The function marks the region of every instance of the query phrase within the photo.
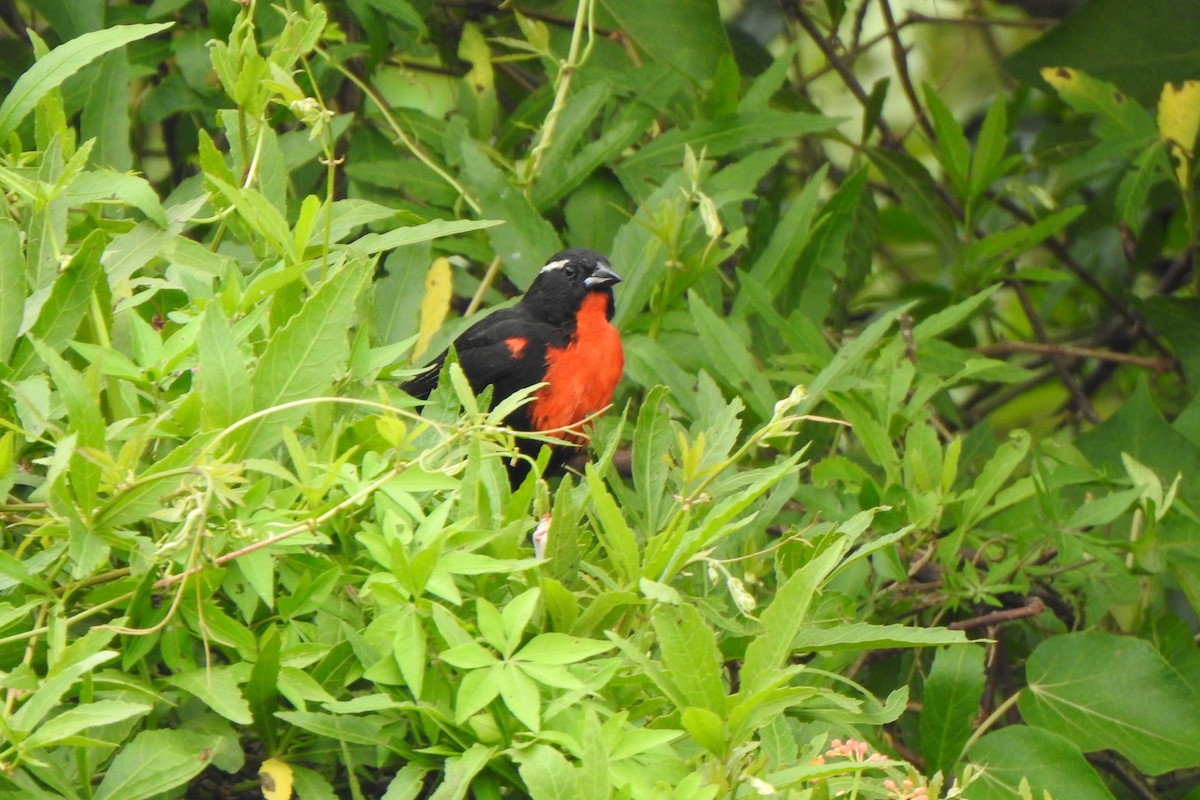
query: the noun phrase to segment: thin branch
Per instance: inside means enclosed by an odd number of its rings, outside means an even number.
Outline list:
[[[934,129],[916,92],[910,73],[907,61],[907,50],[899,36],[899,31],[889,0],[879,0],[886,27],[886,32],[890,41],[894,64],[904,93],[912,109],[916,121],[930,140],[936,139]]]
[[[1026,599],[1022,607],[999,610],[968,619],[949,623],[946,627],[952,630],[968,630],[981,627],[986,627],[1025,618],[1034,617],[1042,613],[1045,609],[1045,604],[1039,597],[1032,597]]]
[[[1106,350],[1064,344],[1012,341],[1001,341],[975,348],[975,352],[988,356],[1006,355],[1018,353],[1029,353],[1053,357],[1062,357],[1108,361],[1140,367],[1161,374],[1174,368],[1175,360],[1162,357],[1146,357]]]
[[[477,290],[468,305],[463,316],[469,316],[477,311],[482,303],[483,297],[494,282],[496,277],[499,273],[499,269],[501,262],[501,258],[497,255],[491,262]]]
[[[1097,423],[1101,420],[1091,405],[1088,396],[1067,367],[1066,360],[1063,356],[1051,353],[1049,357],[1054,368],[1073,399],[1076,409],[1083,418],[1092,423]],[[1036,337],[1044,344],[1049,344],[1049,339],[1045,327],[1033,304],[1023,281],[1013,279],[1008,282],[1013,289]]]
[[[801,8],[798,2],[787,4],[787,10],[791,11],[793,19],[801,26],[822,52],[826,59],[865,110],[870,107],[870,98],[848,65],[838,53],[832,44]],[[895,142],[895,138],[885,120],[881,117],[876,124],[886,142]]]

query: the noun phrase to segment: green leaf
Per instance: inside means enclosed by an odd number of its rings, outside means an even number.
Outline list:
[[[450,757],[445,761],[444,776],[438,787],[430,796],[430,800],[463,800],[466,796],[473,778],[481,772],[496,753],[496,749],[475,742],[460,756]]]
[[[355,250],[371,255],[387,250],[420,243],[439,238],[456,235],[503,225],[506,220],[500,219],[468,220],[447,220],[438,219],[417,225],[395,228],[383,234],[369,233],[350,243]]]
[[[55,745],[90,728],[114,723],[147,714],[152,710],[152,706],[146,704],[116,700],[101,700],[71,708],[43,723],[22,743],[22,748],[29,749]]]
[[[122,50],[106,54],[92,70],[91,90],[81,116],[80,132],[83,140],[95,139],[92,155],[93,163],[111,168],[119,173],[133,168],[133,155],[130,143],[131,122],[129,111],[134,84],[130,80],[128,59]],[[159,223],[165,227],[165,218]]]
[[[687,732],[696,742],[715,756],[723,759],[727,755],[729,743],[725,724],[721,716],[708,709],[691,707],[683,710],[680,717],[680,721]]]
[[[561,242],[554,228],[534,207],[526,195],[511,182],[509,178],[491,162],[482,148],[471,140],[463,140],[462,147],[464,177],[479,202],[481,215],[505,220],[509,223],[488,233],[493,253],[501,259],[504,272],[517,286],[525,288],[532,282],[538,271],[550,256],[562,249]]]
[[[1146,640],[1097,632],[1081,632],[1054,636],[1042,642],[1029,657],[1026,669],[1027,687],[1018,703],[1024,720],[1064,737],[1085,753],[1109,748],[1118,751],[1142,771],[1154,775],[1200,764],[1200,696]]]
[[[491,671],[492,678],[496,681],[501,699],[514,716],[530,730],[536,732],[541,729],[541,710],[540,695],[536,684],[517,664],[503,664]]]
[[[1163,85],[1169,81],[1180,81],[1200,75],[1200,52],[1196,47],[1195,31],[1200,28],[1200,6],[1188,0],[1143,0],[1135,4],[1122,0],[1089,0],[1051,29],[1007,60],[1008,68],[1024,83],[1040,85],[1039,72],[1043,68],[1069,65],[1114,83],[1148,107],[1157,101]]]
[[[741,684],[739,695],[751,695],[769,689],[776,683],[790,653],[796,636],[804,622],[815,593],[849,547],[849,539],[843,538],[832,544],[789,577],[776,593],[770,604],[760,615],[761,633],[748,644],[740,676]]]
[[[219,735],[188,730],[147,730],[141,732],[120,750],[110,764],[94,796],[94,800],[143,800],[186,784],[207,767],[215,751],[223,743]]]
[[[968,180],[970,168],[970,147],[961,127],[934,88],[927,84],[924,88],[925,101],[933,123],[941,163],[952,185],[960,197],[965,198],[968,193]]]
[[[1128,454],[1161,475],[1200,475],[1200,448],[1168,424],[1154,403],[1149,387],[1144,379],[1139,379],[1133,391],[1117,411],[1098,426],[1082,434],[1076,441],[1076,445],[1085,457],[1097,467],[1110,469],[1113,474],[1124,474],[1123,455]],[[1180,487],[1181,495],[1195,503],[1200,500],[1200,488],[1193,482],[1186,482]]]
[[[868,650],[931,646],[965,643],[969,641],[964,632],[940,628],[929,628],[895,624],[846,623],[831,627],[822,627],[806,625],[799,630],[793,643],[793,649],[799,652],[816,651]]]
[[[167,677],[166,682],[176,686],[201,700],[211,709],[235,724],[248,725],[253,721],[250,707],[242,693],[235,672],[241,671],[230,667],[212,667],[177,673]]]
[[[979,196],[999,178],[1003,171],[1004,156],[1008,143],[1006,104],[1004,95],[997,94],[983,121],[971,160],[970,167],[969,196],[973,199]]]
[[[330,386],[337,372],[343,365],[349,351],[348,331],[354,318],[356,299],[363,286],[367,273],[362,264],[350,263],[322,284],[285,326],[274,333],[268,342],[251,378],[255,410],[261,410],[298,400],[319,396]],[[245,451],[253,454],[276,441],[281,427],[293,424],[304,416],[308,409],[297,408],[250,423],[244,430]]]
[[[275,746],[277,726],[274,715],[279,705],[279,688],[281,665],[281,648],[279,630],[275,625],[269,625],[259,638],[257,659],[253,663],[245,689],[246,700],[251,712],[254,727],[268,752],[275,752]]]
[[[126,174],[112,170],[104,169],[84,172],[71,181],[61,196],[72,208],[90,203],[105,203],[120,202],[137,208],[159,227],[166,228],[168,224],[165,211],[157,194],[146,179],[137,175]]]
[[[393,654],[405,682],[415,699],[420,700],[422,695],[427,658],[427,640],[420,616],[415,606],[408,606],[401,615],[397,623],[393,645]]]
[[[734,115],[695,124],[686,129],[674,128],[640,149],[617,166],[617,174],[623,178],[646,179],[658,171],[682,164],[686,145],[698,152],[704,150],[709,158],[728,155],[735,152],[748,151],[779,139],[789,139],[832,129],[843,120],[816,114],[769,110]]]
[[[1018,788],[1023,780],[1028,780],[1034,798],[1042,799],[1048,791],[1051,797],[1072,800],[1115,800],[1096,772],[1071,742],[1049,731],[1030,726],[1013,725],[988,734],[979,740],[970,752],[972,762],[985,766],[982,777],[970,789],[971,800],[1011,800],[1019,796]]]
[[[93,293],[101,275],[100,256],[106,241],[103,232],[95,230],[83,241],[67,266],[55,279],[49,296],[41,307],[36,320],[29,330],[28,335],[41,341],[51,350],[61,352],[76,332],[89,310]],[[18,343],[11,366],[15,376],[23,377],[29,374],[35,353],[31,342]]]
[[[269,244],[275,256],[286,258],[293,255],[292,238],[287,222],[280,211],[276,209],[260,190],[253,186],[245,187],[228,183],[216,175],[208,174],[207,178],[236,210],[243,221],[259,238]]]
[[[626,586],[632,585],[639,575],[640,561],[637,541],[632,529],[626,521],[616,501],[606,487],[598,472],[592,464],[586,466],[586,479],[590,497],[598,522],[598,537],[620,581]]]
[[[978,716],[986,678],[984,670],[984,648],[975,645],[949,647],[938,650],[923,688],[920,721],[921,746],[929,772],[939,771],[947,775],[953,774],[962,749],[972,732],[973,724]]]
[[[515,753],[514,758],[519,765],[519,773],[529,792],[531,800],[576,800],[575,769],[560,752],[547,745],[536,743]]]
[[[495,672],[498,667],[474,670],[465,675],[459,683],[455,701],[455,719],[457,723],[461,724],[490,703],[499,695],[499,685],[496,679]]]
[[[352,715],[293,711],[281,711],[276,714],[277,718],[315,734],[340,742],[375,746],[380,743],[380,732],[378,724],[374,721]]]
[[[512,657],[516,660],[546,665],[563,665],[577,663],[611,650],[613,646],[611,642],[582,638],[560,633],[549,632],[536,635]]]
[[[202,317],[197,343],[199,358],[198,386],[201,405],[201,419],[205,430],[224,428],[251,412],[251,382],[245,356],[232,332],[232,328],[221,313],[220,304],[215,302],[208,305]]]
[[[675,0],[669,5],[641,2],[637,0],[601,0],[601,4],[617,21],[621,29],[630,36],[636,45],[653,59],[664,63],[681,72],[697,83],[712,80],[721,58],[732,58],[732,53],[716,0]]]
[[[634,432],[632,450],[632,476],[637,495],[643,506],[643,523],[647,530],[655,530],[659,527],[661,514],[666,497],[663,488],[667,482],[669,463],[666,456],[672,443],[672,431],[670,418],[665,402],[668,392],[666,386],[655,386],[646,395],[642,402]]]
[[[173,23],[121,25],[83,34],[64,43],[39,60],[18,79],[0,105],[0,140],[6,139],[35,107],[40,99],[88,64],[114,49],[158,33],[170,27]]]
[[[696,292],[689,292],[688,303],[696,330],[708,353],[727,369],[730,374],[723,376],[735,389],[748,390],[743,396],[750,408],[764,421],[771,418],[775,397],[769,382],[742,338],[730,325],[728,321],[714,313]]]
[[[867,155],[899,197],[900,201],[929,232],[945,254],[953,254],[958,246],[956,218],[938,192],[936,184],[925,167],[913,157],[903,152],[873,147],[867,151]]]
[[[19,228],[13,220],[5,218],[0,220],[0,363],[9,363],[9,357],[16,342],[22,320],[26,291],[25,265],[20,240]]]
[[[659,606],[653,611],[652,620],[662,656],[663,663],[690,706],[708,711],[715,715],[723,715],[727,693],[721,675],[721,661],[714,635],[693,605],[673,607]]]
[[[999,446],[994,454],[984,467],[970,489],[964,493],[962,528],[969,528],[989,513],[998,509],[989,505],[1017,468],[1023,463],[1031,443],[1030,435],[1026,431],[1018,430],[1011,433],[1009,441]]]

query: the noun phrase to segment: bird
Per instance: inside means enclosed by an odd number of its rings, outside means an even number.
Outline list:
[[[532,399],[505,418],[505,425],[517,431],[548,433],[565,443],[552,448],[547,474],[561,470],[572,454],[589,441],[581,423],[609,406],[624,369],[624,353],[619,333],[611,322],[614,312],[613,286],[622,280],[605,256],[587,248],[566,249],[550,257],[517,303],[483,317],[454,340],[453,347],[466,378],[476,395],[491,385],[493,407],[516,392],[539,383],[545,383],[533,393]],[[423,371],[400,386],[405,392],[423,401],[437,385],[450,348],[436,357]],[[509,483],[519,486],[530,469],[526,458],[509,464]],[[517,442],[520,453],[535,457],[540,441]]]

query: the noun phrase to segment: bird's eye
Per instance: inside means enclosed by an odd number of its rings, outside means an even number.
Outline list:
[[[576,277],[577,271],[576,267],[573,265],[568,265],[563,269],[564,273],[567,278],[572,279]]]

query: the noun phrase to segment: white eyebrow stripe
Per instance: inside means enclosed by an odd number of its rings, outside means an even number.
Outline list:
[[[571,261],[568,259],[564,259],[547,263],[539,272],[544,273],[551,270],[560,269],[567,265]]]

